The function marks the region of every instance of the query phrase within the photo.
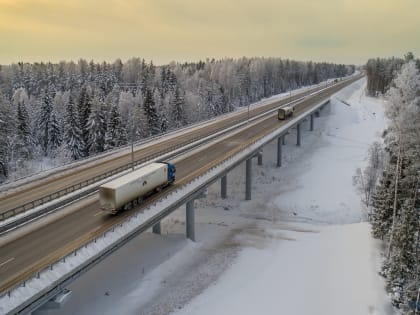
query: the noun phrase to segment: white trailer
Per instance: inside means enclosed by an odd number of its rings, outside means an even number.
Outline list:
[[[294,108],[293,106],[287,106],[278,109],[278,120],[285,120],[292,116],[293,116]]]
[[[172,167],[172,164],[160,163],[152,163],[148,165],[107,183],[99,187],[99,195],[101,210],[115,214],[125,206],[130,204],[134,200],[141,199],[148,194],[159,190],[164,186],[172,182],[168,177],[168,168]]]

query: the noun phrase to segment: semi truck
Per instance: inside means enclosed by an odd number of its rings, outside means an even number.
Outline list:
[[[115,214],[123,210],[129,209],[139,203],[148,196],[163,189],[173,183],[175,179],[176,168],[173,164],[165,162],[156,162],[147,165],[141,168],[104,184],[99,187],[99,197],[101,209],[106,212],[113,214]]]
[[[287,106],[278,109],[278,120],[285,120],[293,116],[294,108],[293,106]]]

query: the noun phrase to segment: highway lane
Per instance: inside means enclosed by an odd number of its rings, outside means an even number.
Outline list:
[[[278,121],[275,113],[268,117],[242,131],[206,147],[202,150],[191,154],[177,161],[177,180],[175,184],[160,194],[152,196],[141,206],[116,216],[111,216],[100,212],[97,196],[93,198],[92,202],[69,214],[56,220],[41,228],[36,229],[21,237],[4,244],[0,247],[0,293],[26,279],[30,276],[78,248],[83,244],[99,236],[105,231],[122,221],[151,202],[188,182],[198,175],[209,169],[219,161],[240,151],[244,145],[253,141],[276,129],[288,121]],[[296,110],[296,115],[306,110],[317,103],[332,92],[324,92],[323,95],[319,95],[300,103]],[[337,87],[333,90],[337,90],[341,87]]]
[[[125,153],[123,154],[118,154],[114,157],[89,163],[75,168],[69,171],[63,172],[63,175],[57,175],[32,183],[21,188],[19,192],[14,192],[0,198],[0,213],[4,213],[8,210],[41,198],[49,195],[55,192],[77,184],[95,176],[115,169],[131,162],[131,153]],[[189,143],[195,139],[204,137],[238,123],[246,120],[248,116],[247,110],[234,116],[230,116],[210,124],[206,125],[199,129],[186,132],[169,139],[163,140],[156,144],[143,146],[135,151],[135,160],[146,159],[151,156],[155,156],[168,150],[168,148],[179,147]],[[267,105],[252,109],[250,109],[250,117],[256,116],[264,112],[285,104],[291,100],[297,99],[314,92],[320,88],[314,88],[279,101],[275,101]]]

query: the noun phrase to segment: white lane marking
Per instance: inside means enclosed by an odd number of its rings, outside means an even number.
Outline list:
[[[103,213],[103,211],[100,211],[95,214],[94,215],[95,217]]]
[[[14,257],[11,258],[6,261],[2,263],[0,263],[0,267],[1,267],[6,264],[14,260],[16,258]]]

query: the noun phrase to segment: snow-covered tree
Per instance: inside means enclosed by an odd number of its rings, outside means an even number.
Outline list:
[[[62,134],[61,123],[57,114],[57,111],[54,109],[51,113],[49,124],[49,132],[48,137],[49,135],[48,144],[48,152],[49,152],[51,156],[55,156],[56,152],[56,150],[60,147],[62,140]]]
[[[400,288],[406,286],[415,280],[419,285],[418,275],[418,268],[417,264],[419,259],[417,249],[418,245],[419,221],[418,208],[414,205],[420,203],[420,198],[416,199],[418,200],[408,199],[404,201],[400,209],[400,214],[395,225],[393,242],[398,246],[393,246],[393,250],[387,262],[389,269],[387,273],[387,284],[391,291],[397,290],[401,293]],[[393,303],[399,306],[405,299],[405,294],[400,293],[394,298]]]
[[[123,127],[119,111],[117,105],[112,105],[107,126],[107,130],[105,136],[105,150],[106,150],[118,147],[122,145],[127,144],[127,130]]]
[[[183,95],[183,93],[181,92],[179,87],[177,86],[170,100],[170,105],[172,109],[172,124],[175,128],[179,128],[186,125],[187,123],[187,118],[184,107],[185,107],[185,101]]]
[[[17,137],[18,141],[21,145],[21,154],[25,159],[29,159],[32,155],[32,149],[33,145],[32,134],[30,128],[29,116],[24,102],[20,101],[17,105],[17,115],[16,119],[17,127]]]
[[[354,183],[362,196],[362,200],[367,208],[371,207],[372,200],[372,195],[375,193],[376,187],[381,176],[383,170],[384,160],[384,150],[379,142],[375,142],[370,147],[368,151],[368,162],[367,166],[363,172],[359,167],[356,171],[356,175],[353,177]]]
[[[89,138],[88,136],[89,154],[103,152],[105,149],[105,137],[107,124],[104,115],[103,104],[96,95],[93,100],[92,109],[89,118],[87,126]]]
[[[150,135],[155,135],[159,133],[160,131],[160,124],[159,117],[157,113],[156,105],[153,97],[153,93],[150,89],[146,89],[145,95],[144,106],[144,111],[147,121],[148,126],[150,131]]]
[[[40,109],[38,117],[38,129],[40,133],[40,141],[45,157],[48,153],[48,144],[50,140],[51,116],[53,109],[53,103],[54,91],[52,86],[50,86],[47,91],[44,92],[41,100]]]
[[[159,129],[159,133],[163,133],[167,131],[169,127],[169,123],[167,106],[168,104],[167,99],[159,89],[155,89],[154,94],[154,100],[156,105],[158,120],[160,125]]]
[[[82,135],[83,147],[83,152],[84,156],[88,156],[90,151],[89,132],[89,128],[88,126],[89,122],[89,118],[91,114],[92,100],[90,93],[90,91],[86,85],[83,85],[80,91],[77,106],[78,113],[79,119],[79,124]]]
[[[11,140],[11,136],[15,134],[16,128],[15,120],[12,107],[10,103],[3,94],[0,93],[0,182],[8,175],[9,171],[9,163],[12,161],[13,157],[14,144]]]
[[[71,157],[74,160],[80,159],[83,155],[84,145],[82,138],[82,134],[79,123],[80,122],[79,117],[77,113],[73,98],[70,96],[66,108],[65,127],[64,140],[66,147],[67,156]]]
[[[387,94],[388,102],[386,113],[390,120],[389,127],[385,135],[386,150],[389,156],[384,174],[374,196],[372,222],[374,236],[384,239],[388,242],[387,258],[385,266],[385,275],[387,279],[388,288],[392,294],[394,304],[408,311],[408,304],[413,302],[415,292],[420,287],[419,272],[420,263],[419,259],[420,207],[420,198],[419,194],[420,178],[420,75],[414,61],[410,59],[403,66],[393,81]]]

